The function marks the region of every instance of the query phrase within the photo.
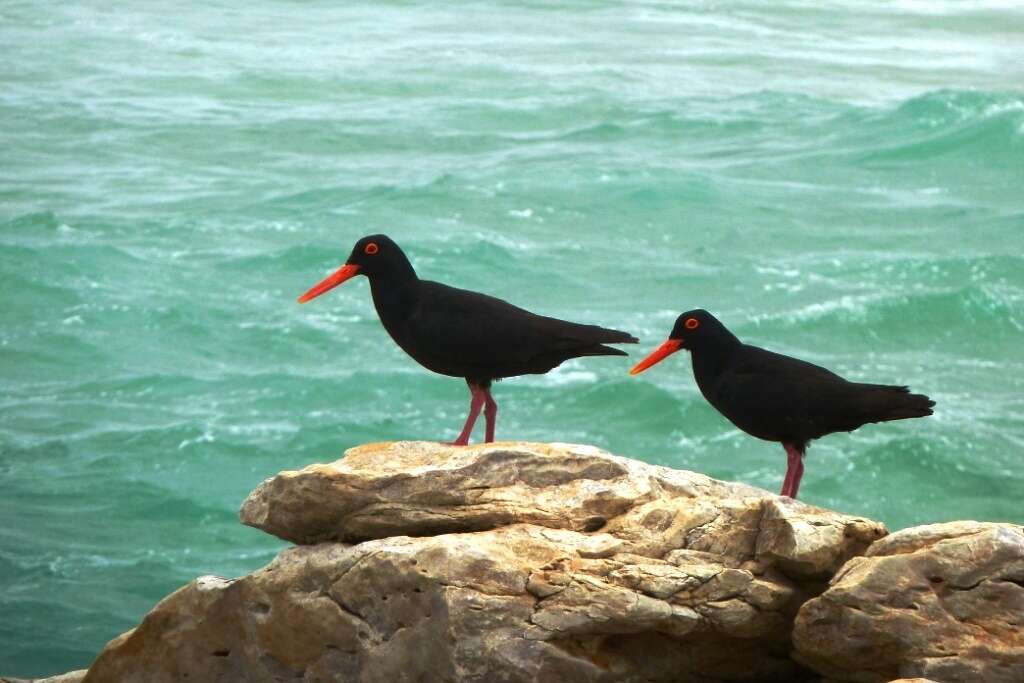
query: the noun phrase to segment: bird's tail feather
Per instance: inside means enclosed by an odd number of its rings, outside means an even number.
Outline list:
[[[925,395],[921,394],[911,394],[908,386],[870,385],[877,390],[868,395],[868,403],[865,407],[871,414],[870,422],[880,422],[921,417],[932,415],[935,402]]]
[[[619,349],[601,344],[597,344],[593,346],[578,350],[576,352],[578,356],[628,356],[628,353]]]
[[[589,343],[602,344],[636,343],[640,342],[636,337],[629,333],[622,331],[591,325],[582,326],[582,334],[578,335],[581,340],[585,338]]]
[[[596,326],[590,326],[592,333],[588,339],[588,345],[577,351],[577,356],[628,356],[628,353],[616,348],[604,345],[607,344],[638,343],[638,339],[631,334],[622,331]]]

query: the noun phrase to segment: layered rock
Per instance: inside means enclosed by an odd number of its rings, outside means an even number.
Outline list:
[[[420,538],[398,537],[347,547],[332,543],[288,549],[264,570],[233,582],[204,577],[166,599],[129,635],[111,644],[91,668],[87,681],[265,681],[298,679],[314,681],[405,681],[800,680],[800,670],[788,659],[787,618],[780,613],[794,594],[790,586],[708,563],[680,564],[621,558],[585,559],[575,552],[587,540],[578,533],[517,525],[489,532]],[[677,599],[666,599],[665,594],[685,593]]]
[[[988,683],[1018,683],[1024,680],[1024,528],[1014,525],[971,522],[953,522],[905,529],[873,544],[865,556],[852,559],[834,578],[827,592],[803,605],[796,622],[794,640],[798,659],[837,680],[872,682],[915,676],[941,681],[984,681]]]
[[[241,521],[296,543],[263,569],[237,580],[202,577],[163,600],[138,627],[111,642],[89,670],[84,683],[191,681],[645,681],[880,681],[917,676],[939,683],[969,680],[1024,681],[1021,617],[1024,612],[1024,545],[1020,526],[972,523],[919,527],[888,536],[882,524],[813,507],[754,488],[628,460],[585,446],[508,443],[459,448],[432,443],[407,442],[359,446],[337,462],[279,474],[260,485],[242,505]]]
[[[718,481],[696,473],[655,466],[608,454],[590,446],[512,443],[462,448],[427,442],[369,444],[349,450],[342,460],[293,472],[283,472],[260,485],[244,502],[240,514],[242,522],[295,543],[306,544],[328,541],[355,542],[398,535],[419,536],[494,529],[508,524],[522,523],[589,534],[603,533],[617,541],[616,552],[661,558],[676,548],[703,551],[736,562],[751,560],[778,566],[797,578],[828,578],[850,557],[861,554],[869,544],[886,533],[882,524],[817,508],[746,485]]]
[[[263,483],[245,500],[242,521],[302,545],[285,551],[267,568],[233,582],[206,576],[167,598],[133,631],[112,642],[92,666],[86,681],[304,680],[309,681],[808,681],[811,673],[790,659],[790,629],[796,611],[846,560],[886,533],[881,524],[816,508],[750,487],[616,457],[589,447],[509,443],[458,449],[431,443],[393,443],[356,447],[338,462],[283,473]]]

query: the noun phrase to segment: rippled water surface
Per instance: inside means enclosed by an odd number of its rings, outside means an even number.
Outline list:
[[[1014,2],[577,2],[553,3],[237,3],[2,3],[0,13],[0,555],[0,673],[29,676],[85,666],[106,641],[132,626],[158,599],[198,574],[240,575],[269,561],[283,544],[236,522],[238,503],[260,480],[280,470],[335,458],[348,446],[372,440],[454,437],[468,403],[463,384],[422,371],[386,338],[361,279],[301,308],[294,297],[344,259],[355,238],[384,231],[401,243],[423,276],[489,292],[544,313],[628,329],[643,339],[632,360],[664,339],[677,313],[700,305],[715,312],[744,339],[827,365],[856,380],[906,383],[938,400],[936,416],[829,437],[812,446],[802,492],[807,501],[883,520],[892,527],[959,518],[1023,521],[1024,370],[1024,8]],[[591,358],[498,385],[500,438],[586,442],[641,459],[778,489],[785,468],[782,448],[740,434],[702,400],[682,355],[633,380],[625,358]]]

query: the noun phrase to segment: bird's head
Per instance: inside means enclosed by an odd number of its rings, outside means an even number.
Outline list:
[[[405,272],[411,268],[405,255],[395,242],[385,235],[377,234],[364,237],[357,241],[345,263],[336,271],[312,287],[298,299],[299,303],[305,303],[339,285],[358,274],[372,277],[390,272]]]
[[[686,349],[692,352],[713,348],[725,348],[739,341],[717,318],[704,309],[695,309],[679,315],[668,339],[629,372],[635,376],[681,349]]]

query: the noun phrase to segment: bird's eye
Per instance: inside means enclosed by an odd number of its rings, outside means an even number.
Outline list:
[[[694,330],[698,328],[700,324],[699,320],[691,317],[686,320],[684,324],[685,328],[689,330]]]
[[[364,253],[368,255],[376,255],[379,251],[379,247],[376,243],[372,242],[366,245],[364,249]]]

